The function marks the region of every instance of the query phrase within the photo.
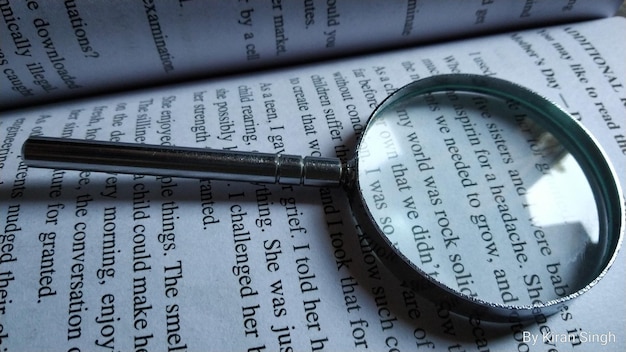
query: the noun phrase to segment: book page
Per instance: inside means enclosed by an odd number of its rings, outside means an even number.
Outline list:
[[[532,321],[496,324],[451,313],[449,304],[434,304],[406,288],[377,259],[370,245],[359,235],[345,194],[341,189],[252,184],[236,182],[29,168],[21,160],[21,145],[29,135],[238,150],[349,158],[373,108],[395,89],[421,77],[454,72],[474,73],[504,78],[533,89],[564,107],[593,132],[609,155],[624,187],[626,170],[625,110],[626,44],[615,39],[626,35],[626,21],[620,17],[537,29],[266,72],[215,79],[13,111],[0,118],[0,229],[0,349],[4,351],[33,350],[85,351],[108,350],[332,351],[507,350],[533,351],[624,350],[624,252],[599,284],[552,316],[536,315]],[[561,243],[540,244],[534,237],[525,237],[527,253],[544,245],[557,251]],[[552,290],[555,285],[544,281],[543,290]],[[461,122],[449,120],[451,128],[458,128]],[[445,150],[431,158],[447,158]],[[473,275],[493,275],[475,270]]]
[[[370,1],[365,4],[359,1],[243,1],[225,2],[194,0],[165,1],[147,0],[138,2],[118,1],[66,1],[60,2],[30,0],[26,1],[3,1],[0,6],[3,21],[0,25],[0,109],[111,90],[134,88],[156,83],[170,82],[297,62],[308,62],[312,60],[424,42],[542,24],[610,16],[615,13],[621,2],[617,0],[556,2],[510,1],[482,1],[471,3],[464,1]]]

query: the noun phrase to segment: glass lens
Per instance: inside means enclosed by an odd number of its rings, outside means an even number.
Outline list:
[[[603,270],[606,244],[602,231],[605,216],[599,208],[585,173],[568,148],[543,127],[542,119],[516,101],[475,93],[445,91],[404,97],[389,103],[374,115],[362,137],[357,160],[358,185],[366,210],[377,228],[405,259],[440,285],[460,294],[498,305],[513,306],[539,305],[568,295],[581,289]]]

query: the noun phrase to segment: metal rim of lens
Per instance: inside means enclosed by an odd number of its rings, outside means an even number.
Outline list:
[[[438,302],[446,301],[451,311],[467,316],[477,316],[484,320],[497,321],[507,321],[526,320],[538,315],[550,315],[556,313],[569,301],[579,296],[595,285],[606,273],[616,258],[623,238],[624,224],[623,194],[616,173],[607,156],[596,140],[587,129],[568,113],[555,103],[524,87],[506,80],[487,76],[468,74],[449,74],[429,77],[410,83],[391,94],[373,111],[369,118],[368,124],[360,137],[354,159],[349,166],[355,178],[348,190],[354,215],[357,221],[359,231],[378,258],[401,280],[403,285],[411,288],[430,300]],[[402,253],[395,249],[387,237],[383,235],[374,223],[372,215],[366,204],[358,177],[358,161],[359,149],[370,124],[380,113],[399,100],[425,94],[446,91],[479,93],[506,100],[511,99],[536,113],[536,117],[533,121],[538,122],[558,139],[576,159],[590,184],[598,208],[600,225],[600,235],[605,237],[604,255],[599,259],[600,265],[596,276],[580,289],[565,296],[539,304],[529,305],[508,305],[486,301],[466,295],[431,277],[405,257]]]

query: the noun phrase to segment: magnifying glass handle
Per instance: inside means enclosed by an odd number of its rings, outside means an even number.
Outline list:
[[[277,154],[165,146],[43,137],[31,137],[23,144],[22,157],[27,166],[34,167],[115,173],[140,174],[194,178],[302,185],[323,186],[339,186],[345,176],[345,167],[340,159]]]

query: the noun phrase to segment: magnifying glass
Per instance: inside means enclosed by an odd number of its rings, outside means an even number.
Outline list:
[[[318,186],[340,186],[346,189],[357,226],[380,260],[407,286],[433,301],[447,300],[451,311],[495,321],[521,320],[557,312],[570,300],[587,291],[603,277],[615,259],[622,240],[624,224],[623,196],[616,174],[607,157],[591,134],[569,114],[547,99],[519,85],[492,77],[464,74],[450,74],[430,77],[413,82],[394,92],[374,110],[361,136],[353,159],[345,163],[338,159],[190,148],[36,137],[28,138],[23,147],[23,158],[28,166],[52,168]]]

